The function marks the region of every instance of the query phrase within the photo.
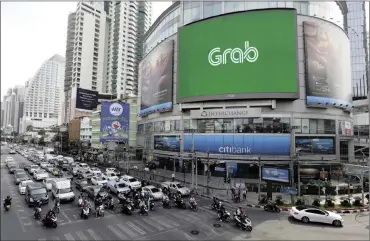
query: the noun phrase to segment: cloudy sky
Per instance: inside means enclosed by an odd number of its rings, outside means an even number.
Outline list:
[[[26,3],[18,2],[1,2],[1,97],[6,93],[7,89],[16,85],[23,85],[27,80],[33,76],[44,61],[56,54],[65,56],[67,19],[69,13],[74,11],[76,7],[76,3],[72,2],[48,2],[30,2]],[[171,5],[171,2],[153,2],[153,22],[167,7]]]
[[[24,85],[25,82],[34,75],[43,62],[55,54],[65,56],[67,25],[68,14],[76,9],[76,2],[27,2],[2,2],[1,7],[1,101],[7,90],[15,85]],[[171,5],[171,2],[155,2],[153,5],[153,22],[167,7]]]

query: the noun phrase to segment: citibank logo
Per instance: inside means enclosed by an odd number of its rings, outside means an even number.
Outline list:
[[[123,113],[123,109],[122,105],[117,103],[114,103],[110,105],[109,110],[111,115],[115,116],[119,116]]]
[[[241,64],[245,62],[246,61],[250,63],[252,63],[258,60],[259,54],[258,49],[254,47],[249,47],[249,41],[245,41],[244,52],[241,48],[237,48],[231,49],[232,48],[225,49],[222,54],[221,52],[221,48],[217,47],[213,49],[209,52],[208,59],[209,63],[213,66],[217,66],[227,64],[229,60],[233,63],[237,64]]]
[[[252,152],[251,148],[247,146],[248,147],[237,147],[230,145],[224,145],[226,146],[219,147],[219,153],[232,154],[252,154]]]

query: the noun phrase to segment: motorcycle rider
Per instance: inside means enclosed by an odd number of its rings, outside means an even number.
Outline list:
[[[139,206],[140,212],[143,212],[146,207],[146,204],[144,200],[142,199],[140,199],[139,202]]]
[[[44,218],[44,222],[47,224],[50,224],[52,222],[52,218],[55,218],[56,216],[55,212],[53,210],[49,210],[45,216]]]
[[[271,209],[275,209],[276,208],[276,204],[270,197],[267,202],[267,206]]]
[[[11,202],[12,198],[8,195],[6,198],[5,200],[4,198],[4,207],[9,205],[10,206],[11,206]]]
[[[59,205],[60,207],[60,198],[58,197],[56,197],[54,201],[54,208],[57,209],[58,207]]]
[[[189,202],[192,207],[195,205],[196,201],[194,197],[192,196],[191,195]]]
[[[235,212],[239,219],[240,219],[241,221],[244,216],[244,211],[241,206],[239,206],[236,211],[237,212]]]
[[[98,194],[96,198],[95,199],[95,210],[99,209],[97,208],[100,207],[103,203],[102,197]]]
[[[36,215],[36,213],[40,212],[41,214],[41,201],[39,200],[35,202],[34,207],[34,215]]]

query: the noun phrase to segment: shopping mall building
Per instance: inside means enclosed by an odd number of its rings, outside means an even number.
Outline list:
[[[183,160],[188,160],[190,151],[197,154],[200,173],[204,170],[203,164],[206,160],[217,161],[232,166],[236,176],[245,178],[257,175],[259,161],[264,165],[289,165],[293,160],[317,170],[336,168],[354,157],[354,145],[351,112],[352,108],[350,52],[349,41],[345,31],[344,15],[347,6],[337,2],[226,2],[175,2],[161,15],[146,33],[144,43],[144,57],[139,66],[139,111],[137,144],[143,148],[142,157],[147,160],[153,160],[162,168],[182,170]]]

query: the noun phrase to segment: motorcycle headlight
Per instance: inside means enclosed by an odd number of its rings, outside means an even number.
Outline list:
[[[32,202],[34,201],[33,198],[30,198],[29,201]]]

